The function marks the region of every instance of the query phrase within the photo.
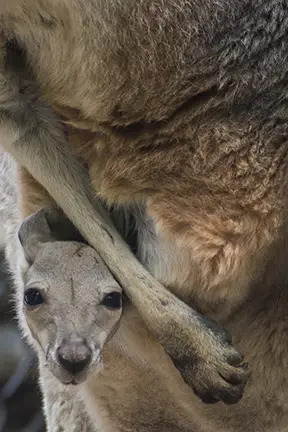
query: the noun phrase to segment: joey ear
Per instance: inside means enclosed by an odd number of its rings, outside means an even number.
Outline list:
[[[48,222],[47,214],[50,210],[43,208],[25,219],[22,223],[18,232],[19,240],[23,248],[27,260],[31,265],[34,261],[35,257],[42,247],[44,243],[49,242],[55,240]]]
[[[26,258],[31,265],[34,261],[36,256],[44,245],[47,242],[72,240],[84,242],[84,240],[72,223],[69,220],[60,209],[52,208],[42,208],[42,209],[28,217],[23,222],[18,233],[19,240],[23,248]]]

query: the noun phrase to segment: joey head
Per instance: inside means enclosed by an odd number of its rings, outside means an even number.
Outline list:
[[[22,307],[23,317],[42,364],[61,382],[65,384],[80,384],[101,367],[101,353],[104,345],[114,334],[117,330],[122,312],[122,290],[98,254],[90,247],[83,242],[71,241],[71,238],[79,239],[79,235],[66,219],[60,215],[57,210],[48,210],[42,209],[24,221],[19,232],[19,238],[30,266],[25,276]]]

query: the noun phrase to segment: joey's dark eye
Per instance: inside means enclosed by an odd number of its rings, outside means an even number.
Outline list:
[[[24,294],[24,304],[27,306],[31,307],[35,307],[40,305],[45,302],[39,290],[32,288],[30,289],[28,289]]]
[[[121,309],[122,299],[121,293],[117,292],[112,292],[106,295],[105,296],[102,301],[101,304],[110,309]]]

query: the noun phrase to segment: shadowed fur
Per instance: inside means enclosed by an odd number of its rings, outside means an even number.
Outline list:
[[[209,326],[207,318],[204,322],[202,316],[183,302],[153,278],[136,259],[113,225],[108,214],[94,196],[91,190],[88,174],[72,154],[66,142],[64,131],[54,111],[42,98],[36,83],[30,78],[25,65],[25,58],[17,46],[8,44],[2,52],[1,89],[0,107],[2,142],[7,150],[43,184],[59,206],[68,214],[75,225],[80,231],[101,254],[118,280],[125,288],[125,292],[138,310],[147,326],[162,345],[182,375],[184,380],[202,400],[222,400],[227,403],[236,403],[242,397],[247,375],[241,362],[243,358],[232,346],[228,333],[211,321]],[[238,377],[236,385],[233,380],[235,373]],[[188,367],[187,358],[192,360]]]
[[[285,378],[287,357],[285,337],[287,234],[287,98],[288,6],[284,0],[244,0],[138,1],[126,0],[122,2],[91,0],[63,0],[15,0],[8,3],[0,2],[1,23],[6,37],[16,39],[19,46],[25,49],[31,71],[46,98],[72,127],[68,131],[74,151],[81,159],[99,196],[107,202],[131,208],[138,218],[140,259],[154,276],[187,304],[217,319],[231,330],[233,338],[248,360],[252,374],[242,401],[228,410],[220,405],[208,407],[189,400],[190,431],[272,431],[287,428],[287,385]],[[37,193],[31,184],[23,189],[23,199]],[[182,364],[177,364],[184,377],[187,363],[184,357]],[[182,402],[186,397],[177,395],[176,384],[172,390]],[[35,177],[35,167],[30,163],[31,174]],[[50,189],[50,194],[56,199],[57,191]],[[156,335],[165,346],[166,339]],[[186,401],[182,408],[186,414]]]

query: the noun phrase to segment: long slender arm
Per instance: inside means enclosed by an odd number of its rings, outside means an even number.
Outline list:
[[[114,275],[123,287],[127,295],[138,310],[147,326],[163,346],[186,381],[204,401],[222,400],[229,403],[237,402],[241,398],[246,378],[246,372],[241,365],[242,357],[232,347],[226,332],[210,321],[205,319],[177,298],[152,277],[137,260],[112,224],[107,214],[93,195],[88,174],[73,156],[66,141],[63,129],[55,113],[40,97],[33,81],[28,80],[13,70],[7,69],[3,60],[0,71],[0,138],[3,145],[21,165],[25,167],[39,183],[43,185],[54,200],[63,210],[87,240],[100,254]],[[238,378],[235,382],[235,373]]]

